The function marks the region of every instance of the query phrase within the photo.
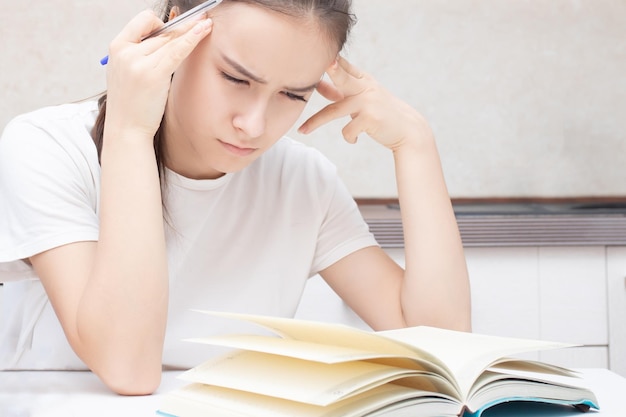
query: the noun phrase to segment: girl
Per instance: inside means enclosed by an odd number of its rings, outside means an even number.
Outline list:
[[[0,281],[17,281],[5,285],[6,310],[2,320],[0,369],[92,369],[112,390],[124,394],[150,394],[159,384],[162,365],[193,367],[202,355],[180,341],[184,337],[206,335],[206,323],[199,324],[191,308],[293,316],[307,279],[318,273],[375,330],[423,324],[465,330],[470,328],[469,286],[462,247],[431,129],[413,108],[389,94],[371,77],[339,56],[352,23],[349,0],[226,0],[204,17],[163,35],[140,41],[164,22],[149,11],[137,15],[111,43],[107,71],[107,94],[98,101],[45,108],[16,118],[6,127],[0,142]],[[346,188],[341,184],[333,167],[316,151],[283,136],[297,120],[315,89],[331,102],[298,128],[305,134],[334,119],[351,116],[341,134],[351,144],[364,132],[393,152],[405,236],[406,270],[398,267],[375,242]],[[199,1],[170,0],[164,16],[171,19],[197,5]]]

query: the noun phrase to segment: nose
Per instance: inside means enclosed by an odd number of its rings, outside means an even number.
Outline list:
[[[261,100],[256,100],[235,114],[232,122],[234,127],[249,139],[259,137],[264,133],[266,128],[267,108],[267,104]]]

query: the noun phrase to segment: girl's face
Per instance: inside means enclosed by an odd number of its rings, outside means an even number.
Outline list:
[[[200,43],[174,74],[165,116],[166,167],[188,178],[209,179],[240,170],[251,163],[270,147],[292,127],[302,112],[315,87],[338,53],[336,45],[326,37],[314,18],[298,19],[247,4],[232,2],[219,7],[214,11],[212,33]]]

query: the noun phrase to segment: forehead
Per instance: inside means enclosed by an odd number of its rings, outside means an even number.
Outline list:
[[[257,6],[244,3],[222,3],[213,14],[214,28],[207,42],[210,46],[211,54],[228,56],[249,70],[271,83],[277,82],[290,84],[312,82],[320,78],[339,52],[333,40],[329,39],[315,17],[293,17]]]

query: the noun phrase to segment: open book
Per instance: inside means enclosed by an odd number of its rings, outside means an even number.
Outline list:
[[[195,342],[233,348],[226,355],[218,357],[183,373],[180,378],[190,382],[185,387],[164,394],[159,413],[166,416],[195,417],[210,415],[229,417],[323,417],[479,416],[486,410],[499,404],[514,401],[538,402],[578,407],[582,412],[599,406],[592,391],[583,387],[573,371],[539,362],[509,357],[520,353],[572,346],[559,343],[481,335],[420,326],[390,331],[369,332],[342,325],[273,317],[213,312],[203,312],[211,315],[251,322],[270,330],[276,334],[260,335],[227,335],[191,340]]]

